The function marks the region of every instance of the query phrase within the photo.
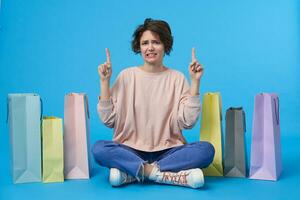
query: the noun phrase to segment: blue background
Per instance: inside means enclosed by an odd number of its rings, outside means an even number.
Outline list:
[[[298,167],[300,163],[298,143],[299,141],[300,81],[298,77],[300,73],[299,59],[300,47],[300,0],[232,0],[222,1],[186,0],[182,2],[168,0],[164,1],[156,0],[151,1],[131,0],[124,1],[110,0],[46,0],[2,0],[0,11],[0,124],[1,131],[0,144],[1,163],[0,168],[0,199],[15,199],[35,197],[46,199],[62,199],[66,198],[81,199],[87,197],[101,199],[131,198],[158,199],[168,198],[179,199],[185,198],[190,199],[260,199],[264,198],[281,199],[287,196],[292,200],[300,196],[298,189],[300,175]],[[86,92],[89,98],[91,118],[91,144],[98,139],[112,139],[112,130],[107,128],[99,121],[96,110],[97,98],[99,94],[99,78],[96,67],[105,60],[105,48],[110,47],[113,69],[112,84],[120,71],[127,67],[142,64],[142,58],[131,51],[130,43],[133,30],[148,17],[166,20],[171,26],[174,38],[174,46],[170,56],[166,56],[165,65],[183,72],[188,78],[188,65],[191,59],[191,48],[195,46],[198,60],[205,66],[205,73],[201,82],[201,100],[204,93],[218,91],[222,94],[223,114],[229,106],[243,106],[246,113],[247,130],[246,134],[248,155],[250,151],[253,107],[255,94],[262,92],[277,92],[280,98],[280,113],[283,167],[284,171],[280,180],[275,182],[230,178],[207,178],[207,184],[201,191],[171,186],[162,186],[153,184],[143,185],[137,184],[115,189],[111,188],[107,180],[108,170],[93,164],[92,179],[84,181],[68,181],[58,184],[46,184],[38,183],[13,185],[10,170],[9,137],[6,122],[6,99],[8,93],[17,93],[32,92],[40,94],[44,102],[44,115],[54,115],[63,118],[64,95],[70,92]],[[183,132],[189,141],[199,140],[200,120],[193,129]]]

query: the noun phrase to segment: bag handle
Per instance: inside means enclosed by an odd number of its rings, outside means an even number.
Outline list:
[[[242,110],[243,118],[244,128],[244,132],[246,132],[246,118],[244,110]]]
[[[40,120],[42,120],[43,114],[43,102],[41,96],[40,98],[40,103],[41,111]]]
[[[278,126],[279,124],[279,99],[277,95],[276,100],[274,97],[273,99],[275,107],[275,112],[276,122]]]
[[[220,94],[221,93],[217,93],[219,104],[220,117],[220,121],[222,121],[222,102]]]
[[[9,113],[9,97],[7,97],[7,112],[6,119],[6,123],[8,123]]]
[[[86,110],[88,118],[90,119],[89,106],[87,95],[84,95],[85,102],[86,106],[85,104],[86,108]]]

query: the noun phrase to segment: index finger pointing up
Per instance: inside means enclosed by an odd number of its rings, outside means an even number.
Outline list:
[[[110,56],[110,52],[108,48],[104,49],[106,50],[106,62],[109,63],[111,62]]]
[[[195,49],[193,46],[192,51],[192,62],[196,60]]]

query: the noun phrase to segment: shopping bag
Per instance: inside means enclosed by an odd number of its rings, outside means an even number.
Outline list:
[[[223,176],[222,155],[222,126],[221,122],[222,118],[221,107],[221,98],[220,93],[208,93],[204,94],[201,123],[200,134],[200,141],[208,141],[214,146],[215,150],[215,155],[213,161],[207,168],[203,169],[204,174],[208,176]]]
[[[226,123],[225,142],[225,146],[224,153],[225,151],[224,162],[224,175],[228,177],[246,177],[247,161],[246,152],[245,137],[246,127],[245,118],[245,114],[242,107],[232,108],[227,109],[226,114]]]
[[[72,93],[65,95],[64,116],[64,144],[65,166],[65,171],[64,171],[66,179],[89,179],[90,175],[90,163],[89,130],[89,113],[88,100],[87,95],[78,93]]]
[[[274,180],[272,181],[278,180],[278,179],[282,171],[281,146],[280,141],[280,133],[279,110],[279,99],[277,95],[272,93],[260,93],[255,96],[255,104],[253,118],[253,124],[251,150],[250,173],[250,179]]]
[[[64,178],[63,163],[64,165],[63,156],[63,134],[62,119],[55,117],[43,117],[42,124],[42,154],[43,172],[42,170],[43,178],[43,183],[58,182],[64,182]]]
[[[41,181],[41,134],[40,130],[41,116],[41,108],[42,108],[40,96],[37,94],[25,93],[23,94],[8,94],[8,116],[7,116],[9,128],[10,135],[11,151],[11,161],[13,181],[15,183],[37,182]]]

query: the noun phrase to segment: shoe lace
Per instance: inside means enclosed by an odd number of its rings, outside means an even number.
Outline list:
[[[130,182],[134,181],[134,177],[132,177],[126,173],[121,173],[122,178],[124,181],[122,182]]]
[[[184,185],[188,185],[187,180],[187,176],[191,173],[189,172],[172,173],[170,172],[163,172],[163,174],[162,181],[167,182],[171,182],[177,184]]]

